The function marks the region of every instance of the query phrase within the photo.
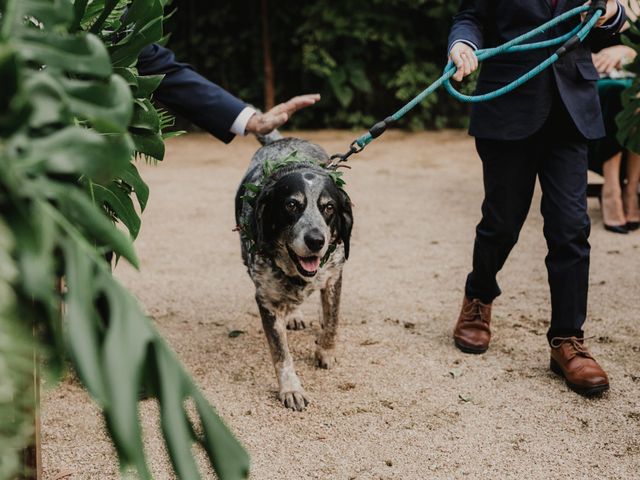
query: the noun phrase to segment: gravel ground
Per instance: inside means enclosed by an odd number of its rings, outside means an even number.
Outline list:
[[[640,478],[640,322],[640,232],[625,237],[604,232],[596,201],[589,204],[593,220],[591,289],[587,330],[592,351],[611,376],[612,390],[602,398],[589,400],[572,393],[549,370],[545,333],[550,313],[538,192],[523,234],[500,277],[504,293],[495,303],[494,337],[490,350],[483,356],[465,356],[452,345],[451,332],[462,297],[482,195],[481,171],[471,139],[461,132],[417,133],[390,132],[351,162],[354,168],[346,173],[347,186],[356,208],[352,255],[345,267],[339,365],[328,372],[313,367],[313,343],[318,321],[308,330],[290,333],[291,350],[312,404],[303,414],[285,410],[276,399],[276,382],[253,296],[253,287],[240,260],[238,236],[233,231],[233,194],[257,143],[252,139],[237,139],[228,147],[203,134],[189,135],[169,141],[167,159],[159,166],[141,166],[152,192],[137,247],[143,264],[140,273],[121,265],[116,275],[134,291],[213,404],[251,453],[253,479],[422,479],[426,478],[611,479]],[[46,479],[118,479],[116,459],[97,410],[79,384],[71,379],[46,392],[43,404],[43,452]],[[142,402],[141,419],[146,433],[149,462],[157,479],[173,479],[156,426],[157,410],[153,401]],[[324,131],[299,134],[333,151],[343,151],[355,133]],[[319,315],[316,298],[306,308],[307,319]],[[234,329],[247,332],[233,339],[227,334]]]

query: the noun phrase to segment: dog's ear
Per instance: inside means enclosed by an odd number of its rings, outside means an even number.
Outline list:
[[[252,229],[255,239],[257,251],[268,249],[269,245],[275,241],[275,231],[273,205],[273,187],[267,186],[260,193],[256,200],[252,224]]]
[[[349,197],[345,191],[339,188],[338,187],[339,197],[339,220],[338,237],[344,243],[345,259],[348,259],[350,250],[350,240],[353,224],[352,204]]]

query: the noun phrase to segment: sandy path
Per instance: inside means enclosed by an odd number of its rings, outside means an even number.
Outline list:
[[[318,325],[289,336],[300,376],[314,403],[303,414],[286,411],[276,400],[276,383],[253,297],[253,288],[240,259],[237,234],[233,232],[233,195],[256,144],[253,139],[238,139],[227,147],[204,135],[190,135],[170,142],[165,163],[141,168],[153,192],[137,248],[142,260],[142,272],[120,267],[116,274],[135,292],[210,399],[252,455],[253,479],[591,478],[630,479],[640,476],[640,232],[626,237],[604,233],[596,202],[590,204],[594,219],[589,334],[596,337],[589,345],[611,376],[612,391],[600,400],[586,400],[571,392],[549,371],[545,333],[549,310],[538,194],[520,241],[500,277],[504,293],[495,306],[495,336],[490,351],[482,356],[467,356],[455,349],[450,338],[470,260],[474,225],[478,222],[481,197],[480,167],[470,139],[462,133],[408,134],[392,132],[354,160],[345,180],[356,207],[352,256],[345,268],[339,366],[329,372],[313,368],[313,338]],[[46,478],[117,479],[116,459],[103,431],[101,417],[78,385],[70,380],[47,394],[44,403],[44,451]],[[149,433],[148,454],[157,479],[171,478],[154,425],[154,402],[143,403],[142,421]],[[304,133],[332,152],[342,151],[354,136],[353,132]],[[306,309],[308,319],[319,313],[315,302]],[[234,328],[248,332],[234,339],[227,335]]]

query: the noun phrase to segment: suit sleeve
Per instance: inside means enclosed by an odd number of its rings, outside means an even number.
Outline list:
[[[483,48],[483,34],[486,12],[485,2],[482,0],[461,0],[458,13],[454,17],[453,22],[448,41],[448,50],[450,50],[454,43],[462,41],[472,45],[479,49]]]
[[[203,77],[193,70],[189,64],[177,62],[172,51],[156,44],[144,48],[139,57],[137,67],[141,75],[166,75],[154,94],[155,98],[168,107],[171,111],[184,117],[199,127],[207,131],[225,143],[229,143],[234,137],[230,130],[236,119],[247,105],[243,102],[219,86]]]
[[[627,20],[625,8],[618,2],[619,11],[617,15],[612,19],[599,28],[594,28],[590,33],[588,38],[593,50],[598,50],[606,46],[610,41],[612,36],[617,36]]]

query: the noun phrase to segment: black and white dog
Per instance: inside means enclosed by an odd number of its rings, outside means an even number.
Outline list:
[[[299,329],[305,326],[299,307],[311,293],[320,289],[322,308],[322,330],[316,341],[315,363],[321,368],[330,368],[334,363],[342,277],[342,267],[349,254],[350,237],[353,223],[351,204],[348,195],[338,187],[323,165],[329,161],[327,153],[317,145],[293,137],[266,143],[254,156],[236,196],[236,219],[241,231],[242,258],[256,287],[255,296],[270,349],[279,385],[279,397],[286,407],[299,411],[304,409],[309,402],[294,367],[287,340],[287,329]],[[268,165],[284,158],[291,159],[272,171]]]

